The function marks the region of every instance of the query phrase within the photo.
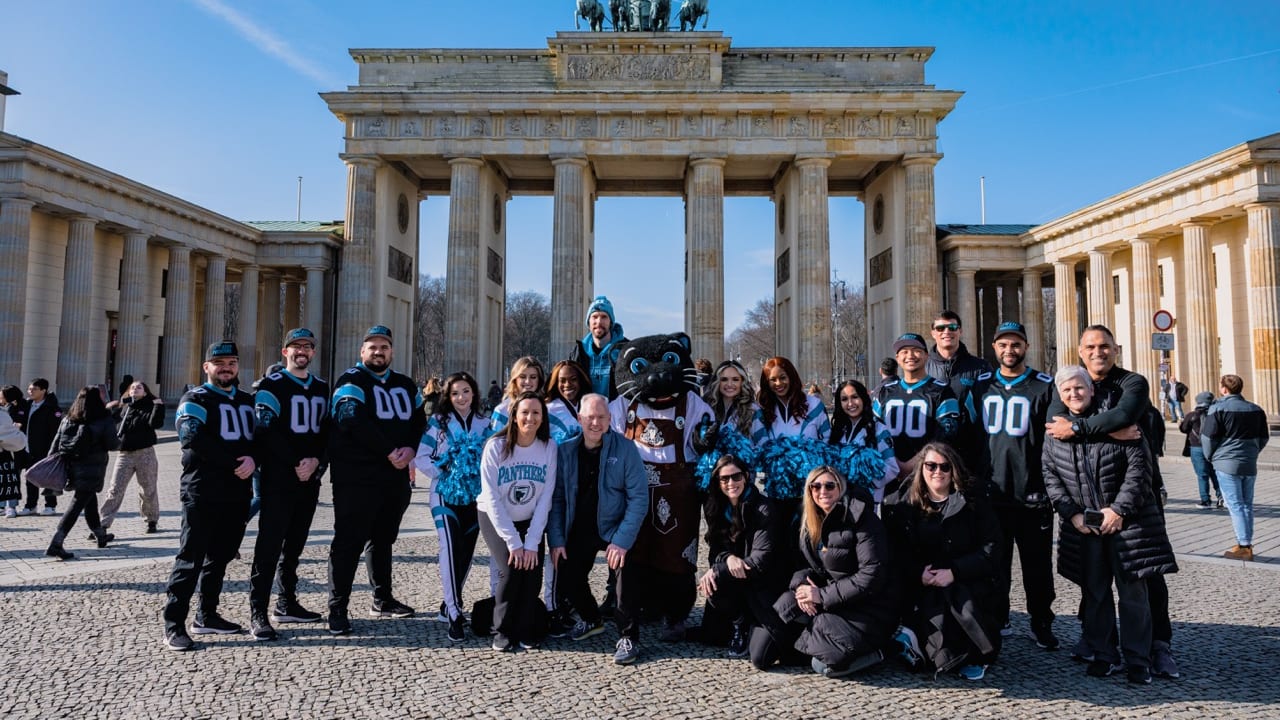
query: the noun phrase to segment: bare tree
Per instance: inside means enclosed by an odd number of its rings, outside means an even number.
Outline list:
[[[509,367],[519,357],[530,355],[538,358],[544,365],[548,362],[551,313],[549,298],[535,291],[522,291],[507,294],[506,301],[504,336],[504,350],[503,367]]]
[[[868,376],[867,337],[867,314],[865,288],[861,286],[844,287],[836,286],[832,304],[833,330],[833,369],[836,382],[846,379],[859,379],[866,381]]]
[[[445,281],[443,277],[433,277],[422,273],[420,276],[415,301],[415,312],[413,374],[416,379],[423,381],[432,376],[443,376],[445,318],[446,314],[445,291]]]
[[[743,323],[730,334],[726,344],[726,357],[738,360],[751,372],[758,372],[764,361],[776,354],[776,312],[772,296],[761,299],[751,308],[746,311]]]

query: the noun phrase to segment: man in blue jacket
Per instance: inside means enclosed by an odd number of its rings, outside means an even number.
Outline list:
[[[557,461],[557,476],[547,530],[552,562],[558,565],[558,592],[568,599],[581,617],[569,635],[576,642],[603,632],[602,615],[589,586],[589,574],[598,553],[604,550],[609,568],[617,572],[617,626],[621,636],[616,645],[614,663],[631,664],[637,659],[640,621],[639,594],[627,556],[636,539],[648,509],[649,494],[647,473],[635,445],[610,429],[610,415],[606,397],[595,393],[584,396],[578,412],[583,434],[561,444]]]
[[[618,355],[617,345],[627,340],[621,324],[616,321],[612,304],[606,296],[601,295],[594,298],[588,308],[585,321],[588,331],[580,341],[574,344],[568,359],[581,367],[590,379],[593,391],[613,400],[618,393],[613,374],[613,367]]]
[[[1220,388],[1223,398],[1210,406],[1201,423],[1201,442],[1205,457],[1210,461],[1218,477],[1221,494],[1230,513],[1238,543],[1223,554],[1227,558],[1252,561],[1254,557],[1252,546],[1254,488],[1257,475],[1257,458],[1269,439],[1269,430],[1265,410],[1242,398],[1243,381],[1238,375],[1228,374],[1220,378]]]

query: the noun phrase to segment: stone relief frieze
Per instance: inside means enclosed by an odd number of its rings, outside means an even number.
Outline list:
[[[567,58],[566,76],[569,80],[588,81],[626,81],[651,82],[708,81],[710,77],[710,58],[681,55],[658,56],[620,55],[572,55]]]
[[[787,134],[791,137],[808,137],[810,129],[808,119],[803,117],[790,117],[788,124],[788,129]]]
[[[542,135],[545,137],[556,137],[560,135],[561,131],[561,124],[559,118],[550,117],[544,119],[542,125]]]
[[[631,125],[630,119],[624,118],[615,118],[610,123],[610,135],[613,137],[625,137],[630,135]]]
[[[488,125],[488,121],[484,118],[472,118],[470,125],[470,134],[473,136],[483,137],[488,135],[489,126]]]
[[[751,126],[751,134],[756,137],[760,137],[772,135],[771,128],[771,118],[767,117],[759,116],[752,118]]]
[[[822,133],[824,137],[836,137],[845,134],[844,122],[841,118],[835,117],[830,117],[823,120],[822,129]]]
[[[658,118],[654,117],[647,120],[645,124],[645,134],[650,137],[657,137],[666,136],[668,131],[668,125],[665,118]]]
[[[577,122],[575,134],[579,137],[595,137],[597,130],[595,118],[579,118]]]
[[[880,135],[880,126],[879,119],[875,117],[867,116],[859,119],[856,126],[856,135],[859,137],[874,137]]]
[[[410,119],[402,122],[400,129],[400,135],[406,137],[422,137],[422,126],[415,120]]]
[[[366,121],[365,134],[368,137],[386,137],[387,133],[387,123],[385,119],[379,117],[377,118],[372,118]]]
[[[916,128],[913,119],[908,117],[899,117],[896,122],[895,129],[895,136],[900,137],[909,137],[916,135]]]
[[[507,121],[505,131],[507,135],[524,135],[524,118],[509,118]]]
[[[695,137],[703,134],[703,124],[700,117],[693,115],[688,115],[683,118],[682,125],[682,134],[687,137]]]
[[[444,117],[439,119],[436,125],[436,135],[443,137],[451,137],[456,135],[457,131],[457,122],[452,118],[448,117]]]

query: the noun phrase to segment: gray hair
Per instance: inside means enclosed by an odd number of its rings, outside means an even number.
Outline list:
[[[1054,380],[1055,388],[1059,389],[1067,382],[1071,380],[1080,380],[1087,387],[1092,388],[1092,379],[1087,370],[1081,366],[1077,365],[1068,365],[1060,368],[1056,373]]]
[[[579,409],[585,407],[588,401],[595,402],[600,402],[605,408],[607,413],[608,411],[609,399],[603,395],[596,393],[586,393],[579,401]]]

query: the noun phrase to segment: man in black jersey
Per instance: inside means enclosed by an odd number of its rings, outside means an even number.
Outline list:
[[[373,617],[411,618],[415,611],[392,597],[392,546],[397,537],[401,519],[410,502],[412,462],[427,423],[420,394],[413,379],[389,369],[393,358],[391,329],[381,325],[370,328],[360,350],[360,361],[336,380],[331,409],[333,423],[329,445],[333,487],[334,533],[329,556],[329,633],[342,636],[351,632],[348,605],[357,564],[367,545],[366,563],[374,598],[370,613]]]
[[[998,326],[992,345],[999,364],[998,372],[979,375],[974,391],[979,401],[991,479],[991,499],[1004,535],[999,618],[1003,627],[1008,628],[1011,569],[1014,545],[1018,548],[1032,636],[1040,648],[1055,650],[1060,645],[1052,630],[1053,614],[1051,606],[1055,598],[1052,562],[1053,534],[1053,511],[1047,500],[1041,458],[1048,407],[1055,395],[1052,377],[1028,367],[1025,362],[1028,340],[1024,326],[1015,322],[1005,322]]]
[[[873,403],[874,414],[883,422],[893,438],[894,451],[901,468],[899,478],[905,478],[914,470],[916,454],[929,442],[935,440],[950,443],[954,442],[960,421],[960,408],[955,395],[946,382],[934,379],[925,372],[927,349],[923,338],[914,332],[900,335],[893,348],[901,373],[901,378],[887,380],[877,391]],[[898,482],[892,480],[886,488],[886,496],[897,488]]]
[[[238,351],[234,342],[222,342],[209,346],[203,366],[208,381],[181,396],[175,420],[182,451],[180,494],[182,517],[180,544],[171,573],[163,615],[165,626],[164,644],[173,651],[187,651],[194,646],[184,626],[192,597],[199,583],[200,603],[191,631],[196,634],[234,634],[242,631],[241,626],[224,619],[216,612],[227,564],[235,557],[244,534],[251,492],[250,481],[255,469],[253,438],[254,418],[252,397],[238,388]]]
[[[1141,375],[1116,366],[1117,346],[1112,332],[1105,325],[1091,325],[1085,329],[1080,338],[1078,353],[1083,365],[1093,381],[1098,412],[1087,418],[1074,422],[1067,421],[1067,408],[1056,395],[1049,408],[1046,432],[1061,441],[1077,436],[1096,439],[1106,435],[1122,441],[1143,438],[1152,470],[1152,488],[1158,499],[1164,486],[1157,459],[1163,448],[1154,447],[1156,438],[1163,436],[1163,420],[1151,406],[1148,380]],[[1171,650],[1172,630],[1168,609],[1169,600],[1167,584],[1163,574],[1150,577],[1146,582],[1152,617],[1152,644],[1151,671],[1154,676],[1169,679],[1179,679],[1180,672]]]
[[[316,351],[314,333],[305,327],[288,331],[281,352],[286,366],[261,378],[254,397],[256,422],[255,437],[260,463],[260,514],[250,581],[251,630],[255,640],[272,640],[278,637],[267,616],[273,581],[276,577],[278,597],[272,617],[282,623],[319,621],[322,616],[301,606],[296,598],[297,570],[316,508],[321,478],[325,470],[328,427],[327,409],[329,397],[328,384],[307,370]]]

